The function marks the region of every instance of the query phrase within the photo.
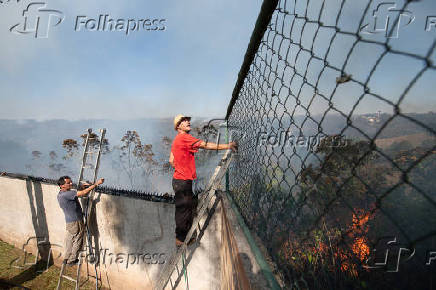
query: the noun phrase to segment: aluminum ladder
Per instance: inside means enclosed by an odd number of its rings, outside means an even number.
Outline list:
[[[78,181],[77,184],[79,191],[86,177],[90,176],[86,174],[87,170],[91,170],[92,179],[93,179],[92,183],[96,183],[100,161],[102,146],[105,139],[106,129],[100,129],[100,138],[94,132],[93,134],[92,129],[88,129],[86,136],[83,154]],[[99,281],[97,265],[99,259],[95,257],[92,245],[92,238],[89,226],[91,212],[94,199],[95,189],[92,189],[84,199],[83,197],[82,204],[85,208],[84,220],[86,232],[85,243],[87,250],[87,263],[89,258],[91,258],[90,264],[94,264],[95,276],[90,275],[88,268],[87,270],[87,276],[95,277],[96,285],[96,290],[98,289]],[[63,263],[61,269],[57,287],[57,290],[61,290],[62,280],[65,279],[75,282],[75,289],[78,290],[80,287],[80,270],[83,263],[83,255],[79,253],[79,260],[75,279],[64,274],[66,266],[65,260]],[[92,156],[96,156],[93,159]]]

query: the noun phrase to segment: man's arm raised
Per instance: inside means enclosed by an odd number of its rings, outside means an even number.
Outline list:
[[[80,197],[81,197],[88,194],[91,191],[99,185],[104,183],[104,178],[100,178],[96,183],[91,185],[83,190],[77,191],[77,196]]]
[[[237,151],[238,146],[236,142],[231,142],[227,144],[218,144],[209,142],[201,141],[201,142],[199,147],[204,149],[211,150],[223,150],[230,149],[235,152],[236,151]]]

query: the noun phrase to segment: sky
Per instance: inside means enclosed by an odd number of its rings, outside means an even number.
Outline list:
[[[2,42],[0,49],[0,119],[34,119],[38,120],[57,119],[77,120],[82,119],[125,119],[167,117],[180,113],[195,115],[218,117],[224,116],[261,4],[260,0],[224,1],[196,1],[192,0],[178,1],[122,1],[118,0],[100,1],[53,1],[11,0],[0,4],[0,35]],[[64,18],[60,25],[54,26],[58,20],[57,11],[52,13],[46,38],[35,38],[34,33],[24,34],[11,33],[10,29],[14,24],[23,23],[23,11],[33,2],[45,2],[47,9],[61,11]],[[85,29],[83,23],[79,25],[80,31],[75,31],[77,16],[83,16],[79,20],[99,19],[99,15],[108,15],[108,18],[129,20],[150,19],[163,20],[157,31],[147,31],[142,28],[126,35],[125,31],[93,31]]]
[[[244,105],[256,103],[252,99],[259,98],[270,118],[284,113],[298,115],[322,115],[326,112],[333,114],[343,113],[347,116],[380,112],[396,115],[393,104],[397,104],[401,113],[425,113],[436,110],[436,99],[433,81],[436,77],[436,68],[426,68],[427,63],[423,59],[428,58],[434,65],[436,61],[436,8],[436,1],[430,0],[409,3],[401,14],[401,9],[405,1],[364,0],[358,1],[342,0],[302,1],[281,1],[279,6],[290,13],[274,13],[271,27],[267,29],[266,36],[267,41],[260,46],[260,57],[256,58],[254,79],[267,75],[270,86],[247,86],[245,101],[239,98]],[[392,37],[388,38],[383,30],[385,23],[389,30],[393,29],[395,19],[401,15],[398,30]],[[341,71],[352,77],[352,81],[337,85],[336,81]],[[274,90],[278,97],[265,100],[259,96],[266,91],[270,96]],[[371,94],[365,93],[363,83],[368,87]],[[428,18],[433,16],[434,26]],[[330,99],[333,106],[330,111],[330,103],[326,99]],[[244,110],[249,114],[254,110]],[[420,57],[411,57],[409,53]],[[319,28],[319,21],[324,25]]]
[[[53,149],[62,157],[62,139],[76,138],[88,128],[107,128],[110,143],[116,146],[126,130],[137,130],[145,144],[159,145],[161,136],[172,136],[171,118],[178,113],[188,114],[200,120],[224,117],[263,0],[213,1],[186,0],[182,1],[118,0],[96,1],[74,0],[0,0],[0,114],[0,120],[4,128],[0,128],[1,166],[8,170],[24,173],[24,166],[34,161],[30,153],[34,150],[41,150],[48,165],[48,152]],[[281,13],[279,21],[275,17],[270,28],[289,36],[288,40],[268,44],[281,52],[300,74],[306,74],[308,82],[316,83],[319,72],[325,65],[317,60],[308,61],[310,54],[296,51],[297,44],[310,50],[336,67],[341,67],[355,79],[364,82],[382,52],[376,46],[359,43],[349,57],[348,64],[343,65],[354,39],[343,35],[336,37],[328,50],[333,35],[325,28],[314,39],[315,25],[298,20],[291,29],[292,16]],[[374,19],[372,12],[384,0],[373,0],[365,18],[359,23],[368,0],[338,0],[312,1],[298,0],[296,6],[288,0],[286,10],[316,22],[323,2],[325,7],[320,18],[324,25],[338,26],[341,30],[355,32],[360,24],[371,23]],[[387,42],[394,49],[424,56],[436,41],[436,0],[424,0],[410,4],[407,9],[416,17],[413,23],[401,26],[399,37]],[[395,103],[425,64],[422,60],[389,53],[383,57],[368,84],[372,91]],[[379,99],[368,96],[355,105],[363,87],[350,82],[341,84],[333,95],[337,73],[326,69],[317,86],[318,91],[331,97],[336,109],[348,115],[353,109],[356,114],[374,113],[379,110],[385,113],[394,113],[393,106]],[[436,111],[434,83],[436,70],[427,70],[412,87],[400,104],[401,112],[420,112]],[[116,20],[129,20],[158,19],[161,30],[149,31],[142,28],[127,35],[125,31],[92,31],[92,25],[86,29],[86,21],[105,17]],[[296,115],[305,115],[306,111],[293,103],[286,90],[281,90],[278,98],[288,99],[286,108],[279,107],[269,111],[279,115],[281,110],[296,110]],[[329,109],[329,103],[320,97],[311,102],[310,114],[321,114]],[[313,89],[304,85],[298,100],[307,107],[313,97]],[[39,38],[32,31],[35,15],[40,15]],[[363,39],[386,41],[382,34],[360,35]],[[431,31],[425,31],[427,16],[435,16],[435,24]],[[292,93],[297,94],[301,85],[297,77],[291,85]],[[389,12],[385,9],[378,14],[379,19],[386,19]],[[149,118],[165,118],[165,123],[155,123]],[[276,55],[272,56],[275,65],[284,63]],[[24,30],[23,13],[28,16],[28,27]],[[252,115],[261,112],[249,108],[245,112]],[[405,0],[393,0],[399,9]],[[436,63],[435,49],[428,59]],[[277,104],[277,98],[269,102],[271,106]],[[285,69],[278,65],[276,69],[279,73]],[[49,176],[45,173],[32,172],[37,175]],[[45,36],[43,27],[50,27]],[[77,19],[84,20],[78,24],[75,32]],[[41,8],[38,14],[31,10]],[[342,13],[337,16],[343,2]],[[39,122],[27,121],[22,119],[33,119]],[[17,31],[31,32],[23,35]],[[289,38],[295,43],[291,47]],[[252,100],[255,95],[246,96]]]
[[[9,0],[0,2],[0,36],[3,41],[0,47],[0,119],[34,119],[38,120],[61,119],[71,120],[90,119],[129,119],[170,117],[180,113],[205,117],[224,117],[261,5],[261,0],[185,1],[123,1],[119,0],[97,1],[40,0],[45,9],[55,10],[48,23],[49,29],[45,38],[35,38],[34,33],[24,34],[14,33],[9,30],[16,24],[23,28],[23,11],[36,1],[30,0]],[[383,59],[369,84],[373,90],[395,103],[401,94],[422,66],[423,62],[388,53]],[[422,0],[407,7],[415,17],[413,24],[401,26],[400,38],[388,40],[391,47],[423,55],[436,40],[436,24],[431,31],[425,31],[428,16],[436,15],[436,2],[432,0]],[[436,109],[432,79],[436,76],[435,70],[428,70],[401,103],[402,112],[425,112]],[[100,15],[108,15],[108,18],[125,20],[158,19],[163,21],[158,31],[131,31],[127,36],[125,31],[93,31],[85,27],[85,21],[92,19],[98,20]],[[362,81],[374,64],[378,50],[358,44],[345,69],[357,79]],[[353,31],[367,2],[346,1],[338,25],[341,29]],[[345,83],[333,97],[338,109],[349,113],[362,91]],[[332,64],[340,66],[352,40],[338,37],[334,42],[330,53],[325,58]],[[393,114],[392,106],[368,96],[360,103],[357,112],[366,113],[378,110]],[[326,0],[322,21],[327,25],[334,24],[341,0]],[[306,1],[300,0],[295,8],[298,15],[315,19],[320,8],[320,2],[311,1],[306,15]],[[328,33],[320,33],[315,42],[314,52],[321,54],[326,51],[329,38]],[[307,25],[300,44],[310,47],[311,31],[315,30]],[[373,8],[384,1],[375,0],[364,21],[371,21]],[[322,113],[326,104],[320,104],[312,110]],[[381,41],[383,35],[362,36]],[[395,0],[397,7],[401,7],[404,0]],[[385,17],[388,12],[380,11],[379,18]],[[305,71],[304,60],[297,64]],[[63,21],[55,27],[58,18],[63,16]],[[329,91],[321,82],[319,89]],[[298,27],[291,36],[296,40]],[[436,52],[429,57],[436,62]],[[335,74],[329,74],[334,83]],[[292,5],[292,1],[288,1],[288,10]],[[29,24],[36,21],[28,17]],[[46,17],[41,17],[40,21],[48,21]],[[312,68],[309,73],[315,72],[317,68]],[[77,25],[78,15],[82,21]]]

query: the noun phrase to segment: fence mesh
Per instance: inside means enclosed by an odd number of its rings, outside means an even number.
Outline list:
[[[436,9],[432,1],[384,3],[379,1],[324,1],[265,1],[263,9],[269,5],[272,13],[261,11],[228,111],[228,127],[231,139],[239,143],[239,150],[229,170],[230,191],[248,225],[278,267],[278,274],[285,288],[317,289],[372,288],[436,288],[434,274],[436,261],[436,200],[434,176],[436,172],[436,114],[428,111],[435,107],[432,85],[435,79],[436,42],[433,34],[424,30],[425,13]],[[413,18],[407,27],[404,23]]]
[[[194,189],[194,195],[201,194],[209,189],[208,187],[217,165],[223,157],[226,151],[218,150],[201,150],[196,153],[196,163],[197,179],[195,180],[193,185]],[[226,137],[226,120],[222,119],[212,119],[196,125],[191,133],[196,137],[203,140],[208,143],[222,144],[227,142]],[[224,180],[220,182],[221,189],[224,189]]]

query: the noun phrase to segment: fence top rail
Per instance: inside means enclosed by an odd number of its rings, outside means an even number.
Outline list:
[[[238,78],[232,93],[232,98],[228,106],[227,113],[225,118],[227,121],[231,113],[234,105],[239,95],[239,93],[244,83],[244,81],[249,71],[251,63],[252,63],[263,37],[266,30],[271,20],[273,13],[276,8],[278,4],[278,0],[264,0],[252,34],[250,40],[247,50],[245,54],[243,63],[238,74]]]
[[[123,189],[104,186],[99,186],[97,192],[109,195],[115,196],[119,196],[138,199],[156,202],[174,203],[174,198],[171,194],[162,192],[145,192],[134,190]],[[57,185],[57,180],[52,179],[48,178],[38,177],[22,174],[5,172],[1,172],[0,176],[15,179],[28,180],[33,182],[37,182],[54,185]]]

